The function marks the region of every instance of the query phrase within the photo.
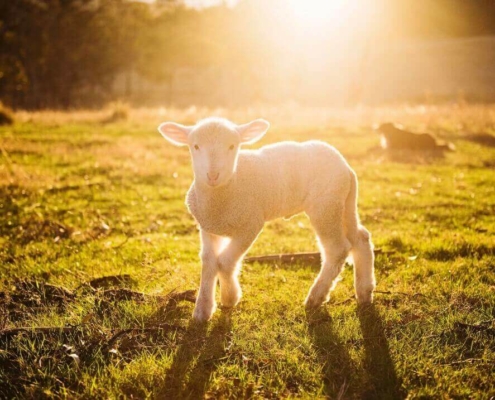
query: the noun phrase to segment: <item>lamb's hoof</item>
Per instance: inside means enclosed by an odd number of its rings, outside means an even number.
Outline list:
[[[372,298],[366,299],[361,299],[357,298],[357,304],[362,307],[370,306],[373,302],[373,300]]]
[[[211,305],[206,306],[204,305],[199,305],[197,304],[194,310],[193,315],[193,320],[199,323],[203,323],[209,321],[214,313],[216,308],[215,304],[211,306]]]
[[[223,309],[232,309],[236,307],[239,303],[239,300],[230,302],[226,301],[221,301],[220,307]]]
[[[221,306],[225,308],[232,308],[236,306],[239,302],[241,298],[241,296],[239,295],[233,295],[231,296],[222,296],[221,299]]]
[[[359,306],[367,306],[372,304],[373,300],[373,290],[368,290],[370,291],[363,291],[356,295],[356,299]]]
[[[315,284],[311,289],[304,303],[307,310],[313,310],[319,307],[324,303],[328,302],[330,298],[330,294],[328,289],[321,285]]]
[[[328,301],[328,300],[327,296],[317,296],[309,295],[306,299],[304,303],[306,310],[310,311],[318,308],[323,304]]]

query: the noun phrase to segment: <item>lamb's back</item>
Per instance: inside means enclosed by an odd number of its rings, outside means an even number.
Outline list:
[[[249,188],[248,193],[263,203],[266,219],[286,216],[303,211],[307,200],[314,193],[331,191],[333,186],[339,183],[343,176],[347,179],[349,168],[346,162],[337,150],[331,146],[321,141],[308,141],[303,143],[291,142],[282,142],[271,145],[265,146],[255,151],[241,151],[239,157],[238,172],[238,182],[244,187]]]

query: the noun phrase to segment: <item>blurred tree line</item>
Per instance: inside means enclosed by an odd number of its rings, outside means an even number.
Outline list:
[[[142,52],[142,33],[152,18],[147,6],[115,0],[95,1],[67,0],[15,0],[0,2],[0,95],[3,101],[17,107],[32,109],[48,107],[53,108],[65,108],[79,105],[96,98],[104,98],[109,92],[110,85],[115,74],[133,66],[139,59]]]
[[[247,81],[253,75],[253,67],[267,69],[282,63],[294,64],[297,70],[300,56],[294,38],[294,25],[287,22],[287,3],[282,0],[245,0],[230,8],[223,4],[201,9],[189,9],[179,0],[158,0],[154,3],[120,0],[0,0],[0,100],[16,108],[34,109],[47,108],[95,107],[114,99],[112,85],[116,76],[122,74],[137,73],[152,82],[163,83],[170,81],[175,70],[184,67],[234,67]],[[377,41],[392,37],[410,37],[429,38],[486,35],[495,33],[495,0],[369,0],[377,11],[368,27]],[[362,31],[363,39],[370,32]]]

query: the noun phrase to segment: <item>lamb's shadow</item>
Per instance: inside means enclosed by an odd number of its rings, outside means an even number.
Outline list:
[[[227,310],[222,312],[208,333],[208,325],[196,323],[191,321],[175,355],[172,364],[167,373],[163,388],[157,390],[156,398],[171,399],[189,399],[204,398],[207,385],[211,376],[216,369],[219,361],[225,353],[225,341],[229,338],[231,330],[231,311]]]
[[[365,307],[361,307],[357,310],[363,337],[365,354],[363,363],[368,382],[366,384],[367,389],[365,393],[362,393],[361,398],[372,399],[401,399],[406,397],[401,388],[401,382],[397,376],[390,352],[385,333],[385,328],[382,320],[374,305]]]
[[[346,394],[351,385],[353,366],[345,344],[341,340],[337,334],[334,327],[334,322],[328,312],[325,308],[320,308],[316,310],[309,312],[306,315],[310,336],[314,346],[317,351],[319,360],[323,367],[323,371],[324,394],[330,398],[347,398]]]

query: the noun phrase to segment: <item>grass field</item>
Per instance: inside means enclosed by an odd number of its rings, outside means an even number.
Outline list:
[[[131,110],[128,120],[105,123],[106,112],[44,113],[18,113],[16,125],[0,128],[1,161],[0,168],[0,398],[283,398],[287,397],[392,399],[403,398],[489,398],[495,394],[495,106],[456,106],[341,110],[255,109],[247,110]],[[376,258],[377,290],[374,306],[360,311],[352,298],[352,267],[347,268],[329,303],[312,315],[306,315],[302,303],[318,269],[306,264],[244,264],[241,280],[244,296],[237,309],[218,311],[206,327],[191,323],[192,304],[188,291],[199,287],[198,232],[184,205],[184,196],[192,178],[188,152],[168,145],[155,130],[158,123],[170,118],[186,124],[209,114],[223,114],[243,123],[256,116],[271,120],[272,128],[260,145],[281,140],[321,139],[336,146],[346,157],[360,178],[360,214],[379,251]],[[370,126],[388,120],[401,122],[414,129],[426,130],[456,144],[457,151],[439,159],[405,154],[392,158],[378,149],[379,139]],[[268,223],[249,255],[317,250],[308,219],[302,215],[289,220]],[[112,280],[94,281],[103,276],[120,276]]]

